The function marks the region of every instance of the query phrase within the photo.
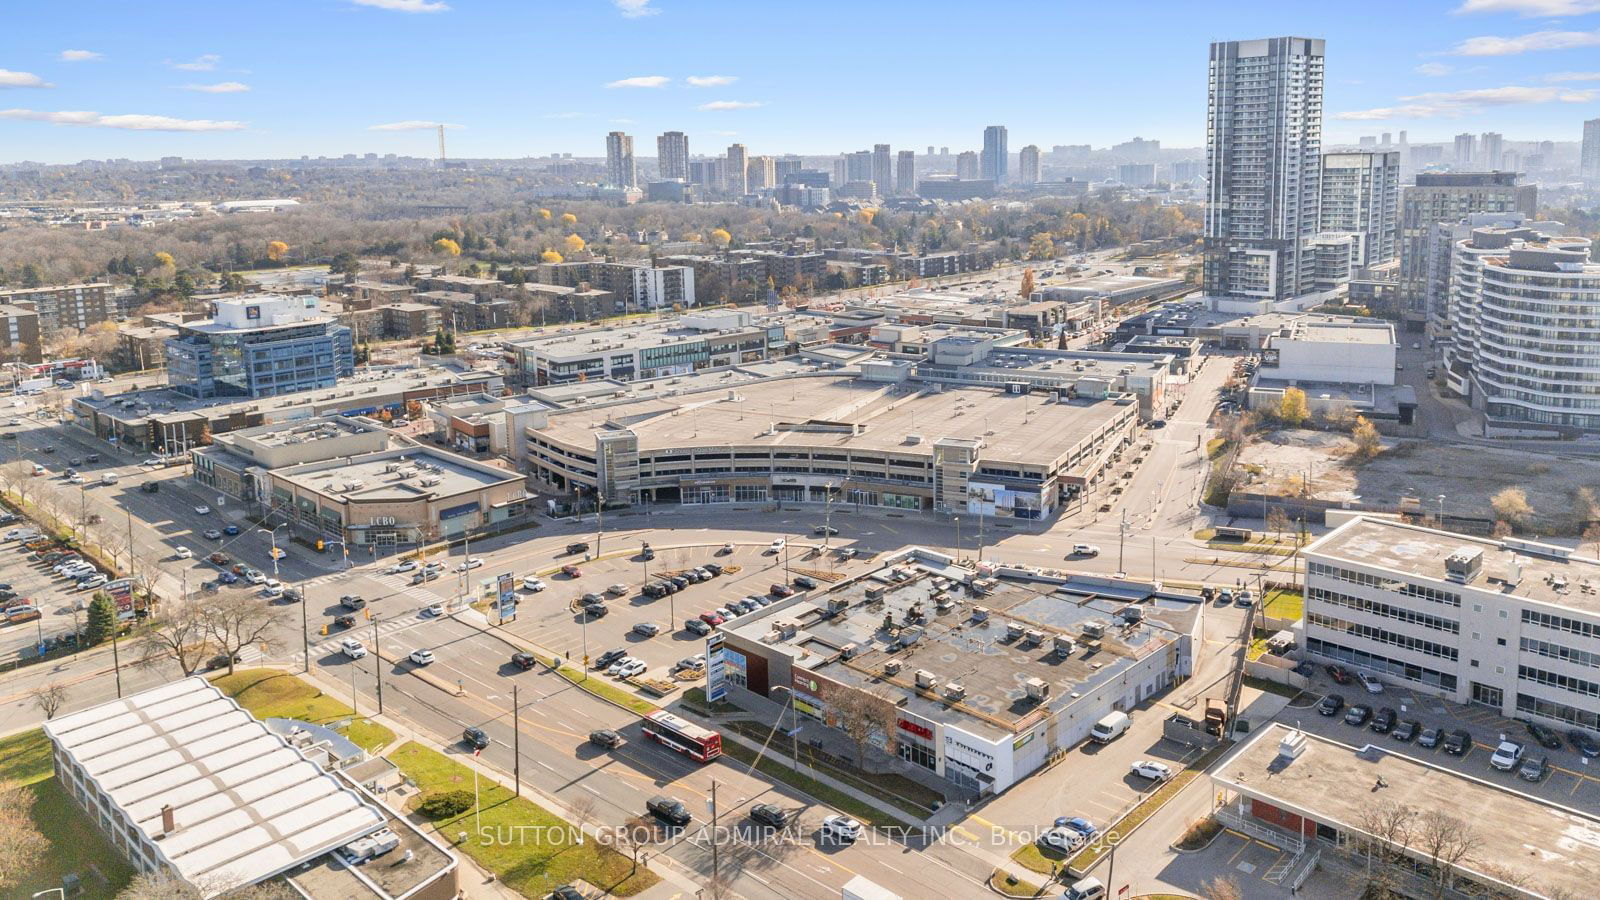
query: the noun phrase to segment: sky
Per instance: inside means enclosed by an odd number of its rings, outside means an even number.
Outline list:
[[[1285,35],[1326,39],[1325,140],[1329,144],[1406,129],[1412,142],[1444,140],[1459,132],[1500,131],[1509,140],[1578,140],[1583,119],[1600,117],[1600,0],[1230,0],[1226,3],[1056,0],[812,0],[802,3],[707,0],[282,0],[272,5],[226,0],[60,0],[15,6],[0,33],[0,162],[130,158],[282,158],[371,152],[433,157],[443,122],[451,157],[600,156],[610,129],[634,134],[638,156],[654,156],[656,134],[684,130],[692,153],[714,155],[736,140],[755,154],[831,154],[888,142],[896,148],[980,149],[984,125],[1008,125],[1010,146],[1090,143],[1098,148],[1137,136],[1197,148],[1204,140],[1208,42]]]

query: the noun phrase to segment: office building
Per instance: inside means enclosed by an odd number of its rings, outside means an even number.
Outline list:
[[[0,304],[18,306],[38,312],[38,329],[46,337],[62,332],[79,332],[94,324],[112,319],[115,314],[115,305],[110,296],[111,284],[96,282],[43,287],[14,289],[0,291]]]
[[[1040,147],[1030,144],[1019,150],[1017,183],[1025,185],[1032,185],[1041,181]]]
[[[902,196],[910,196],[916,193],[916,163],[914,151],[910,150],[898,151],[896,162],[895,193]]]
[[[33,309],[11,304],[0,304],[0,362],[17,362],[42,363],[42,344],[38,313]]]
[[[875,144],[872,153],[872,175],[871,179],[875,184],[880,196],[892,196],[895,191],[893,176],[893,159],[890,144]]]
[[[1499,170],[1505,168],[1503,158],[1504,151],[1502,134],[1493,132],[1485,132],[1480,136],[1479,152],[1481,156],[1482,163],[1481,167],[1490,170]]]
[[[1465,166],[1473,164],[1476,156],[1475,149],[1476,137],[1468,132],[1457,135],[1454,139],[1454,160],[1457,166]]]
[[[1497,540],[1358,516],[1306,547],[1305,649],[1317,657],[1351,666],[1416,691],[1489,708],[1507,719],[1533,720],[1557,728],[1600,732],[1600,679],[1596,679],[1594,661],[1600,658],[1600,603],[1586,587],[1600,581],[1600,561],[1579,555],[1571,548],[1512,538]]]
[[[962,181],[975,180],[979,179],[979,161],[978,154],[973,151],[964,151],[957,155],[956,168],[956,178]],[[986,180],[993,184],[993,178]]]
[[[1294,37],[1212,43],[1211,47],[1207,154],[1208,184],[1204,232],[1204,291],[1208,297],[1226,300],[1280,302],[1312,293],[1314,256],[1309,240],[1319,229],[1324,40]]]
[[[746,146],[737,142],[728,147],[725,158],[724,181],[724,189],[732,195],[741,196],[748,193],[748,155]]]
[[[177,325],[178,335],[166,342],[168,381],[173,389],[196,399],[262,397],[333,386],[338,380],[355,373],[351,330],[319,311],[317,298],[309,295],[276,295],[258,294],[213,301],[213,317]]]
[[[1406,187],[1402,193],[1400,244],[1400,288],[1403,322],[1416,329],[1429,321],[1436,330],[1444,327],[1444,307],[1448,286],[1448,271],[1432,264],[1435,257],[1431,240],[1436,224],[1455,224],[1476,213],[1501,213],[1522,211],[1531,218],[1536,212],[1536,185],[1517,186],[1517,174],[1509,172],[1480,172],[1476,173],[1418,173],[1414,185]]]
[[[1171,166],[1171,177],[1174,182],[1181,184],[1186,184],[1198,180],[1204,172],[1204,164],[1197,160],[1180,160]]]
[[[1378,266],[1398,258],[1400,154],[1396,151],[1328,153],[1322,159],[1320,214],[1321,231],[1347,233],[1355,238],[1355,263],[1362,267]]]
[[[1155,183],[1155,165],[1151,163],[1125,163],[1117,166],[1118,181],[1127,187],[1140,188],[1147,188]]]
[[[1584,121],[1580,157],[1580,169],[1584,178],[1592,180],[1600,180],[1600,118]]]
[[[1446,356],[1453,377],[1462,377],[1471,406],[1484,412],[1490,428],[1530,429],[1544,427],[1568,435],[1600,431],[1600,304],[1589,298],[1600,297],[1600,264],[1591,260],[1591,241],[1580,237],[1555,237],[1540,233],[1534,225],[1478,227],[1454,248],[1446,317],[1452,338]]]
[[[607,163],[607,185],[614,188],[629,189],[636,187],[638,183],[634,152],[633,137],[620,131],[609,132],[606,139]]]
[[[290,896],[360,898],[367,900],[450,900],[459,890],[457,860],[446,845],[381,804],[366,786],[393,771],[392,765],[371,765],[361,748],[322,724],[285,720],[281,730],[255,718],[203,677],[192,676],[55,718],[43,726],[57,780],[63,792],[135,872],[164,874],[175,882],[168,896],[213,897],[279,878]]]
[[[682,131],[668,131],[657,138],[659,176],[661,180],[689,180],[689,150],[687,137]]]
[[[996,186],[991,179],[965,178],[952,178],[948,176],[932,176],[918,180],[917,194],[922,198],[955,201],[990,197],[996,195]],[[973,156],[971,169],[976,169],[976,153],[968,151],[962,155]]]
[[[720,310],[685,315],[675,319],[641,325],[599,329],[541,337],[511,343],[508,347],[514,358],[518,379],[526,386],[556,385],[606,379],[624,382],[686,374],[706,369],[767,360],[770,348],[783,346],[783,327],[756,321],[748,311]],[[761,264],[751,261],[759,271]]]
[[[1008,182],[1008,135],[1006,126],[993,125],[985,128],[983,139],[983,149],[981,158],[980,177],[992,180],[997,187],[1002,187]]]

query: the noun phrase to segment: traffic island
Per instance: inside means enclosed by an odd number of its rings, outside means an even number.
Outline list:
[[[366,718],[356,717],[351,708],[298,677],[278,669],[242,669],[210,679],[217,688],[259,719],[270,718],[295,719],[320,725],[329,725],[369,753],[385,748],[396,739],[395,733],[385,726]]]

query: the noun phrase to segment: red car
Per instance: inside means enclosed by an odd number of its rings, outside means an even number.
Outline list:
[[[576,578],[580,577],[582,573],[580,568],[574,565],[569,564],[562,566],[561,570],[562,574],[570,578]]]
[[[1327,673],[1336,683],[1342,685],[1351,682],[1351,674],[1338,665],[1330,664],[1324,667]]]
[[[726,619],[714,612],[707,612],[700,615],[699,619],[709,625],[716,626],[724,623]]]

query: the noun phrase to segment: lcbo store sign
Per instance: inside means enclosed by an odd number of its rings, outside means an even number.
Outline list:
[[[902,718],[897,721],[898,728],[902,730],[930,742],[934,736],[933,730],[925,726]]]

